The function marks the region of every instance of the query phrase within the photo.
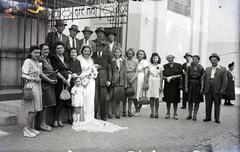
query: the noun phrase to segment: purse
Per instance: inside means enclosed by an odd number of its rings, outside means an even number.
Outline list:
[[[142,105],[146,104],[150,104],[150,100],[148,99],[146,95],[146,91],[145,90],[145,95],[143,95],[144,90],[143,92],[142,90],[142,97],[139,97],[139,104]]]
[[[135,92],[131,84],[130,86],[125,89],[125,97],[129,97],[135,95]]]
[[[63,85],[63,89],[61,93],[60,94],[60,99],[63,100],[69,100],[71,98],[70,95],[70,94],[66,88],[65,89]]]
[[[34,100],[34,96],[32,88],[23,88],[23,100],[27,101]]]

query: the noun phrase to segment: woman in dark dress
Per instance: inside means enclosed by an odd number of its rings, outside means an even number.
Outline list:
[[[63,89],[71,85],[67,82],[68,76],[69,78],[68,67],[68,62],[67,64],[68,59],[64,56],[64,43],[62,42],[56,42],[54,48],[55,52],[56,52],[55,54],[50,56],[50,60],[53,68],[55,72],[57,69],[57,82],[54,87],[55,91],[56,101],[56,106],[54,114],[54,119],[53,126],[56,127],[63,127],[63,125],[61,115],[62,110],[64,106],[64,101],[60,99],[60,93],[61,93]]]
[[[175,57],[171,54],[166,56],[166,58],[169,63],[168,63],[164,65],[163,76],[164,81],[165,79],[164,88],[164,99],[166,103],[167,109],[167,113],[165,117],[167,119],[171,118],[170,117],[170,113],[171,103],[173,103],[174,112],[173,117],[176,121],[178,119],[177,110],[178,103],[180,102],[180,87],[179,89],[180,80],[182,73],[182,69],[181,64],[173,62]]]
[[[69,91],[71,90],[74,85],[74,83],[73,79],[74,79],[76,75],[80,75],[82,71],[81,69],[81,65],[79,60],[77,60],[77,50],[75,48],[71,48],[69,51],[69,58],[68,63],[69,67],[69,71],[71,71],[71,75],[68,79],[69,84],[70,82],[70,87]],[[68,115],[68,123],[71,124],[73,123],[73,117],[72,119],[73,111],[73,107],[71,105],[71,98],[67,103],[65,107],[66,107]]]
[[[53,82],[49,82],[43,79],[42,82],[42,103],[43,109],[40,113],[40,121],[41,121],[40,125],[40,129],[46,131],[51,131],[52,128],[48,125],[46,123],[46,119],[45,121],[46,116],[47,108],[51,106],[55,106],[56,105],[56,101],[54,88],[54,84],[56,84],[57,83],[56,76],[56,71],[53,71],[53,68],[50,62],[49,55],[50,52],[48,44],[44,43],[40,45],[41,55],[39,61],[43,62],[42,71],[49,79],[54,80],[54,83]]]
[[[234,66],[234,62],[230,63],[228,66],[229,70],[227,70],[227,77],[228,79],[226,91],[225,96],[224,94],[223,99],[225,99],[225,101],[224,105],[230,106],[234,106],[233,105],[230,100],[235,100],[235,76],[233,72]]]
[[[192,119],[192,115],[193,105],[194,102],[194,106],[193,119],[195,121],[198,119],[196,118],[199,107],[199,103],[202,102],[203,102],[203,91],[204,77],[203,79],[204,73],[204,69],[199,63],[200,57],[197,55],[195,55],[192,57],[193,61],[191,65],[187,67],[185,78],[185,92],[188,93],[188,98],[187,103],[188,101],[189,114],[186,119]]]

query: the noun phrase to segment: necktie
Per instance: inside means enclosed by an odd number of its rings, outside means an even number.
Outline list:
[[[98,56],[100,59],[101,55],[101,52],[98,52]]]
[[[72,48],[75,48],[75,42],[73,36],[72,39]]]
[[[62,34],[60,34],[59,37],[59,41],[62,41]]]

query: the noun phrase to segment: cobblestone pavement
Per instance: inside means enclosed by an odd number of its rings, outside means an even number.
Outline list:
[[[174,120],[171,113],[171,119],[165,119],[164,117],[166,112],[165,103],[163,102],[160,103],[159,115],[159,119],[149,118],[150,110],[149,106],[144,106],[139,117],[125,118],[123,117],[119,120],[115,118],[107,121],[125,127],[129,127],[129,130],[123,130],[113,133],[94,133],[83,131],[78,132],[72,129],[70,125],[66,124],[64,128],[60,128],[54,129],[50,132],[40,131],[40,135],[35,138],[28,138],[24,137],[22,132],[23,126],[18,125],[0,126],[0,152],[10,151],[25,152],[29,151],[33,152],[38,151],[48,152],[46,151],[68,152],[69,150],[73,152],[126,152],[130,151],[139,152],[151,152],[155,150],[157,152],[164,152],[166,151],[173,152],[177,151],[182,152],[188,152],[196,150],[203,152],[212,151],[229,151],[235,152],[240,151],[239,144],[239,109],[240,105],[239,100],[233,101],[234,106],[221,106],[221,123],[218,124],[213,121],[209,122],[203,122],[205,108],[205,104],[201,102],[197,120],[198,121],[186,120],[188,109],[178,109],[179,120]]]

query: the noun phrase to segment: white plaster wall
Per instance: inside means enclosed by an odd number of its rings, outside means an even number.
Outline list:
[[[212,53],[217,52],[220,56],[221,60],[219,64],[227,67],[229,63],[233,62],[234,60],[235,64],[235,69],[234,71],[237,79],[236,84],[236,86],[240,86],[240,81],[239,60],[240,55],[239,50],[239,8],[240,4],[239,0],[230,0],[226,1],[222,0],[212,0],[210,1],[209,14],[209,22],[208,43],[208,56]],[[208,60],[207,65],[210,65],[210,62]]]

